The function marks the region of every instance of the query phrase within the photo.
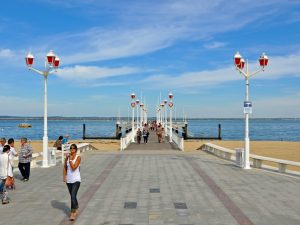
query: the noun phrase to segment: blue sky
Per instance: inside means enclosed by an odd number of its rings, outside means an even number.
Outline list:
[[[189,117],[209,118],[214,117],[243,117],[243,103],[245,96],[245,82],[243,76],[236,71],[233,62],[233,56],[237,50],[248,60],[250,72],[259,69],[258,58],[262,52],[266,52],[270,60],[268,68],[250,79],[250,99],[253,103],[253,117],[300,117],[300,0],[267,0],[263,1],[249,0],[232,1],[212,0],[208,1],[196,0],[156,0],[152,1],[134,0],[105,1],[87,0],[12,0],[1,3],[0,26],[0,103],[0,115],[31,116],[43,116],[43,77],[26,69],[24,57],[30,50],[35,57],[34,68],[43,69],[44,57],[51,48],[61,58],[61,66],[57,73],[48,77],[48,115],[53,116],[116,116],[119,110],[122,116],[127,116],[130,105],[130,94],[134,92],[145,100],[151,116],[155,115],[155,110],[160,94],[164,100],[171,90],[174,95],[174,104],[177,117],[181,117],[184,113]]]

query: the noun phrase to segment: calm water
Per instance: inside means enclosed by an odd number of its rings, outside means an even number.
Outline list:
[[[86,123],[86,136],[114,136],[115,132],[115,120],[103,121],[105,120],[48,120],[48,136],[51,141],[55,139],[60,135],[69,134],[71,139],[81,139],[83,134],[83,123]],[[275,140],[296,141],[300,141],[300,119],[250,119],[250,140]],[[221,124],[222,128],[222,136],[223,140],[243,140],[244,136],[244,119],[193,119],[188,121],[189,135],[194,136],[217,136],[218,132],[218,124]],[[13,138],[18,139],[24,136],[32,140],[41,140],[43,136],[43,120],[25,120],[27,121],[21,120],[0,120],[0,137]],[[18,128],[18,123],[29,122],[33,128]]]

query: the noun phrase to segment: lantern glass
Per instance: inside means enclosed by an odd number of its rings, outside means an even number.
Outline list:
[[[237,67],[240,63],[242,58],[242,57],[239,53],[238,51],[234,56],[234,62]]]
[[[47,53],[47,58],[48,64],[53,64],[55,59],[55,56],[53,50],[50,50],[48,54]]]
[[[59,67],[60,59],[57,57],[55,57],[54,63],[54,67],[57,68]]]
[[[260,66],[264,67],[267,66],[268,62],[268,58],[265,54],[264,52],[260,57],[259,60]]]
[[[26,57],[25,58],[25,59],[27,66],[32,66],[33,62],[34,62],[34,58],[32,54],[30,53],[28,53]]]

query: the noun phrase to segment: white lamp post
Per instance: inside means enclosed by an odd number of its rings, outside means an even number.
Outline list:
[[[140,103],[140,127],[143,127],[143,110],[144,104],[142,103]]]
[[[134,98],[135,100],[135,95],[133,92],[131,95],[132,102],[131,100],[132,114],[132,132],[134,132],[134,113],[135,103]],[[131,134],[133,134],[132,137],[132,142],[134,142],[134,133]]]
[[[164,104],[162,103],[160,104],[161,108],[161,123],[164,128]]]
[[[167,131],[166,127],[167,129],[167,115],[166,111],[167,105],[167,101],[165,98],[164,103],[165,107],[164,108],[164,116],[165,120],[164,123],[164,127],[165,131]],[[167,136],[167,132],[165,132],[165,136]]]
[[[136,101],[137,108],[136,112],[137,110],[137,118],[136,116],[137,119],[136,120],[137,128],[140,127],[139,124],[139,109],[138,105],[139,107],[139,102],[140,102],[138,98]]]
[[[174,94],[170,93],[169,94],[170,103],[169,101],[170,115],[170,136],[169,134],[170,138],[169,142],[172,142],[172,131],[173,133],[172,128],[172,113],[173,101],[172,103],[173,99],[173,95]]]
[[[43,146],[43,162],[42,167],[49,167],[49,163],[48,140],[47,118],[47,79],[48,75],[54,72],[56,72],[58,67],[59,67],[60,59],[56,56],[52,50],[50,50],[45,59],[44,70],[42,71],[36,69],[32,67],[34,60],[34,56],[30,53],[29,52],[25,58],[25,59],[28,69],[34,71],[39,74],[43,76],[44,76],[44,127]]]
[[[265,70],[263,69],[267,66],[268,62],[268,58],[264,53],[260,56],[259,61],[261,68],[253,73],[249,73],[248,66],[248,59],[246,62],[246,71],[243,70],[245,65],[245,61],[239,53],[238,51],[234,56],[234,63],[236,67],[236,68],[245,78],[246,89],[245,94],[244,110],[245,118],[245,142],[244,149],[245,147],[244,163],[243,168],[246,169],[250,169],[250,162],[249,158],[250,150],[249,127],[249,114],[252,113],[252,102],[249,101],[249,93],[248,89],[249,85],[249,78],[258,73]]]

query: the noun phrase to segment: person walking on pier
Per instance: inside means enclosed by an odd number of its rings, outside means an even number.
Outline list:
[[[32,159],[32,155],[33,151],[32,147],[27,143],[27,138],[23,137],[22,139],[21,137],[21,148],[19,154],[19,162],[18,166],[21,174],[23,177],[22,181],[23,180],[25,182],[29,180],[30,172],[30,163]]]
[[[9,145],[4,145],[1,153],[0,154],[0,192],[2,195],[2,204],[7,204],[9,203],[8,194],[6,186],[6,179],[9,177],[13,177],[11,164],[10,163],[9,155],[10,147]]]
[[[138,144],[140,144],[142,135],[142,130],[141,132],[140,128],[138,128],[137,133],[137,140]]]
[[[162,142],[162,138],[163,132],[161,124],[159,124],[157,128],[156,133],[158,137],[158,142],[161,143]]]
[[[143,133],[144,143],[147,143],[148,141],[149,131],[147,123],[144,124]]]
[[[81,181],[80,169],[81,157],[77,155],[77,145],[75,144],[71,144],[70,149],[70,154],[66,157],[63,172],[63,178],[67,185],[71,199],[71,207],[70,220],[73,221],[75,220],[78,214],[78,209],[79,207],[77,197],[77,193],[79,189]]]

